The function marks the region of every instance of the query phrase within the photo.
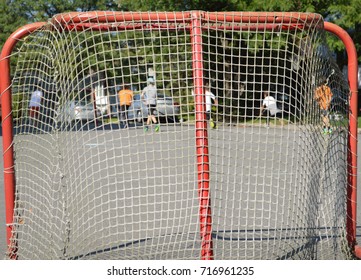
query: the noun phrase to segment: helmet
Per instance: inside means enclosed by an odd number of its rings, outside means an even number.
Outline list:
[[[149,77],[147,81],[149,83],[154,83],[155,82],[154,79],[155,78]]]

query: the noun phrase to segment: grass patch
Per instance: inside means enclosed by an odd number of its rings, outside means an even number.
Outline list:
[[[278,126],[288,125],[290,122],[288,119],[284,118],[270,118],[269,121],[269,125],[273,125]],[[248,119],[243,123],[251,125],[257,124],[266,125],[267,123],[267,118],[265,117],[260,118]]]
[[[238,122],[234,120],[231,123],[234,125],[266,125],[267,123],[267,118],[265,117],[260,118],[256,117],[252,118],[241,118]],[[272,118],[272,116],[269,120],[269,124],[272,126],[283,126],[292,123],[292,121],[287,118]],[[184,122],[195,122],[195,114],[187,114],[189,115],[184,115],[180,116],[181,119],[182,117]],[[214,121],[222,123],[222,120],[216,119]],[[225,123],[230,123],[230,121],[225,119]]]
[[[106,118],[108,119],[104,119],[103,122],[104,124],[108,124],[117,123],[119,122],[119,119],[117,118]]]

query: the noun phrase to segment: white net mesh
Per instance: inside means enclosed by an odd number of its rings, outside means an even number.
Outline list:
[[[207,129],[210,164],[210,189],[214,254],[215,259],[344,259],[349,257],[345,234],[346,212],[348,109],[349,89],[326,47],[321,18],[316,15],[295,14],[290,25],[288,17],[278,17],[261,24],[254,17],[243,23],[239,22],[240,12],[215,20],[206,13],[202,19],[202,69],[194,69],[194,42],[191,15],[183,12],[183,19],[173,20],[172,14],[159,14],[157,19],[139,20],[137,14],[127,13],[132,20],[97,22],[96,16],[79,23],[67,19],[67,25],[60,24],[60,16],[19,43],[16,51],[17,63],[12,82],[16,184],[16,202],[12,248],[21,259],[200,259],[201,251],[196,143],[195,98],[195,79],[200,75],[219,102],[213,104]],[[161,123],[159,132],[156,124],[146,124],[148,111],[141,94],[149,77],[154,78],[157,89],[156,119]],[[333,94],[331,107],[324,113],[315,99],[314,93],[322,77],[328,78],[327,83]],[[130,85],[134,95],[125,120],[120,108],[118,93],[124,84]],[[276,114],[260,114],[265,90],[276,100]],[[31,107],[31,95],[37,89],[42,92],[41,105]],[[323,114],[328,115],[330,131],[323,133]]]

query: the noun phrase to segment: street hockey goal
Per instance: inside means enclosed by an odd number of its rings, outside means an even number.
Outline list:
[[[361,254],[356,241],[356,139],[357,100],[356,77],[357,60],[352,42],[340,28],[324,21],[320,15],[308,13],[193,12],[98,12],[58,14],[47,22],[30,24],[13,33],[4,46],[0,59],[2,104],[8,257],[22,259],[346,259]],[[342,75],[326,45],[325,30],[334,33],[345,42],[349,60],[349,81]],[[144,103],[142,92],[149,79],[154,80],[158,93],[155,115],[162,125],[147,125],[148,108]],[[323,112],[314,97],[315,90],[323,78],[333,95],[329,110]],[[125,83],[133,90],[133,102],[125,115],[120,112],[118,93]],[[276,103],[275,114],[262,114],[263,92],[268,92]],[[31,108],[31,95],[36,90],[42,93],[41,105]],[[218,100],[208,105],[207,90]],[[329,119],[330,127],[323,131],[324,114]]]

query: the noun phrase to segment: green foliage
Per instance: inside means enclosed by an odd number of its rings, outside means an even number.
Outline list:
[[[149,1],[145,0],[133,1],[135,0],[118,0],[118,6],[120,10],[129,11],[187,11],[194,10],[217,11],[231,11],[236,9],[240,1],[232,0],[185,0],[181,1],[167,0]]]
[[[361,59],[361,15],[359,12],[361,8],[361,0],[343,0],[333,1],[331,6],[329,0],[297,0],[293,1],[275,0],[266,1],[262,0],[249,0],[245,1],[227,0],[223,0],[219,1],[215,0],[198,0],[194,1],[188,0],[181,1],[167,0],[154,1],[142,0],[138,1],[130,0],[117,0],[118,6],[120,10],[129,11],[179,11],[194,10],[217,11],[274,11],[285,12],[289,11],[302,12],[315,12],[323,15],[326,19],[339,25],[350,33],[355,43]],[[344,46],[342,42],[337,38],[330,36],[328,39],[329,47],[338,54],[338,62],[340,66],[346,63],[343,59]]]
[[[13,32],[19,27],[26,24],[28,22],[26,18],[21,14],[19,9],[18,8],[8,4],[9,1],[4,0],[0,0],[0,48],[2,48],[2,46],[11,33]]]
[[[300,0],[294,1],[272,0],[268,1],[258,0],[248,0],[244,1],[232,0],[185,0],[181,1],[169,0],[161,0],[157,1],[149,0],[91,0],[87,1],[77,0],[70,0],[66,1],[62,0],[0,0],[0,49],[8,36],[19,27],[27,23],[46,20],[59,13],[70,11],[111,10],[136,11],[185,11],[194,10],[217,11],[284,11],[315,12],[319,13],[329,20],[339,25],[348,31],[352,37],[357,47],[358,53],[361,53],[361,15],[359,12],[361,8],[361,0],[339,0],[330,2],[326,0]],[[342,60],[344,48],[339,39],[330,37],[328,41],[332,50],[336,51]],[[339,60],[339,64],[344,64],[345,62]]]
[[[361,60],[361,6],[361,0],[350,0],[346,1],[342,0],[343,1],[334,1],[332,5],[329,6],[330,20],[343,28],[348,31],[354,42],[356,46],[358,53],[358,59]],[[330,38],[329,41],[332,46],[338,51],[343,51],[343,45],[338,38]]]
[[[74,88],[74,85],[66,85],[67,80],[80,80],[88,75],[92,69],[105,74],[108,80],[113,80],[114,84],[128,83],[143,88],[148,68],[154,68],[158,76],[156,81],[162,81],[161,87],[167,93],[176,87],[180,90],[169,93],[180,97],[186,94],[186,88],[191,84],[192,68],[190,45],[186,43],[189,38],[180,32],[177,36],[169,37],[166,31],[155,30],[146,32],[132,31],[125,33],[109,32],[103,33],[91,32],[90,36],[85,33],[71,33],[56,37],[54,44],[57,53],[49,64],[58,65],[75,65],[71,72],[64,68],[64,73],[48,73],[63,81],[62,86]],[[239,1],[235,0],[185,0],[181,1],[165,0],[154,1],[144,0],[93,0],[89,1],[73,0],[69,1],[59,0],[0,0],[0,48],[4,43],[7,37],[20,26],[31,22],[47,20],[55,14],[70,11],[108,10],[139,11],[185,11],[194,10],[217,11],[286,11],[317,12],[349,31],[355,42],[357,49],[361,50],[361,16],[358,12],[361,8],[361,0],[335,0],[331,6],[327,0],[300,0],[294,1],[272,0],[268,1],[258,0]],[[217,81],[224,81],[221,87],[225,88],[223,104],[228,104],[233,94],[238,94],[239,82],[245,78],[238,74],[248,72],[247,65],[256,65],[254,71],[259,71],[261,66],[263,74],[270,77],[290,67],[279,62],[262,60],[258,57],[271,57],[270,52],[276,53],[276,57],[290,58],[290,52],[298,53],[297,44],[303,40],[302,32],[292,35],[288,33],[262,32],[255,34],[244,32],[219,34],[215,31],[211,31],[204,38],[204,63],[206,69],[215,69],[219,71],[209,71],[206,76]],[[331,48],[339,53],[338,58],[343,58],[343,44],[336,38],[328,37]],[[256,84],[261,82],[255,74],[248,74],[255,79]],[[236,81],[237,85],[227,84],[229,81]],[[340,67],[346,63],[339,59]],[[23,60],[30,54],[23,53]],[[276,63],[281,63],[278,67],[271,67]],[[249,96],[250,101],[255,96]]]
[[[61,0],[0,0],[0,49],[1,49],[6,40],[12,32],[13,32],[18,28],[28,23],[47,20],[56,14],[72,11],[110,10],[114,10],[118,7],[114,0],[91,0],[87,1],[77,0],[69,0],[67,1]]]

